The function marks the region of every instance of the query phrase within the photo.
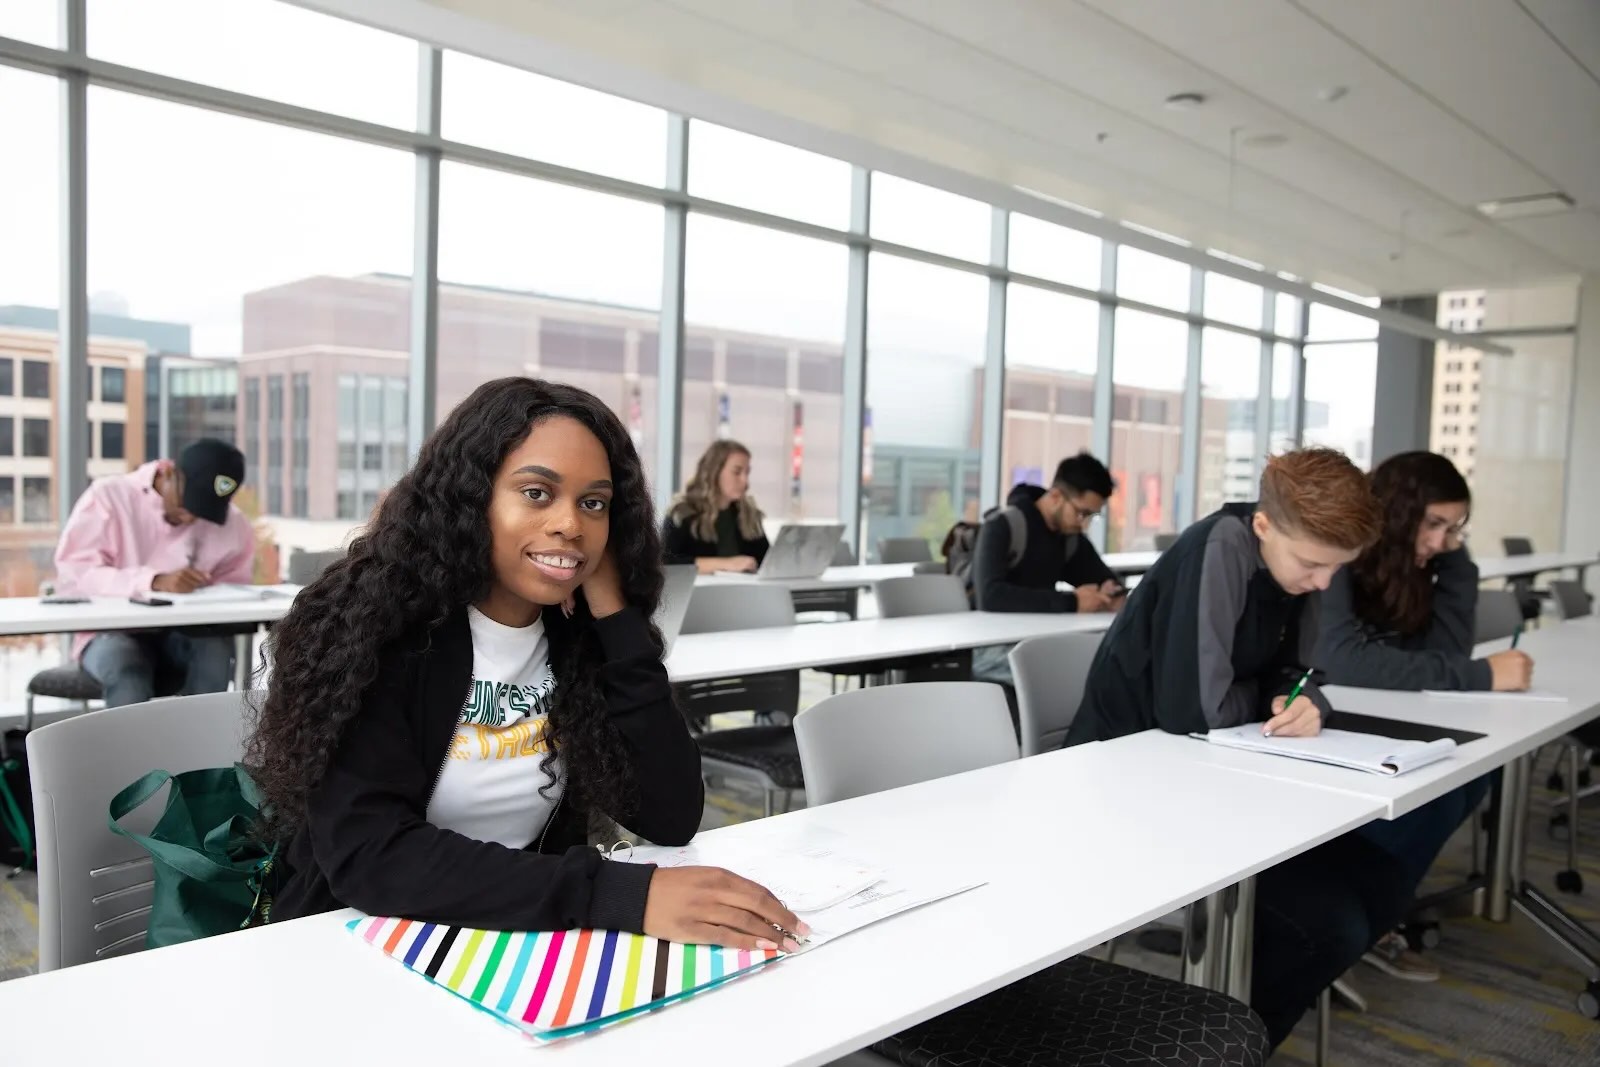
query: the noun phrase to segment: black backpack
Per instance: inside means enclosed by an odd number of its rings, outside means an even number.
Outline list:
[[[963,521],[955,524],[947,534],[942,546],[942,552],[946,561],[946,572],[960,578],[970,597],[973,593],[971,572],[980,525]],[[983,515],[984,522],[998,514],[1004,515],[1010,528],[1008,559],[1008,568],[1014,568],[1025,554],[1028,534],[1026,518],[1017,506],[1008,506],[1001,508],[992,508]]]
[[[8,872],[24,869],[36,869],[36,854],[34,848],[34,825],[31,791],[24,740],[26,732],[13,728],[0,737],[0,868]]]

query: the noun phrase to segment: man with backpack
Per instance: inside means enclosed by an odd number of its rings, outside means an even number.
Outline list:
[[[989,514],[977,532],[969,555],[947,549],[951,572],[964,578],[978,610],[997,612],[1110,612],[1120,608],[1125,590],[1082,532],[1101,513],[1116,486],[1106,466],[1085,451],[1060,462],[1049,489],[1027,484],[1017,485],[1008,496],[1007,506]],[[973,664],[974,678],[1011,685],[1007,645],[976,649]],[[1074,587],[1065,593],[1055,588],[1061,581]]]

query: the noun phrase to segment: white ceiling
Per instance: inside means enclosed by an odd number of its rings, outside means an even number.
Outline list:
[[[804,0],[309,0],[305,4],[924,180],[953,177],[1032,189],[1310,279],[1363,293],[1397,294],[1540,280],[1600,270],[1600,2],[1591,0]],[[1577,200],[1576,210],[1545,218],[1493,223],[1473,209],[1479,201],[1556,190]],[[1162,101],[1183,90],[1206,94],[1204,107],[1173,112]],[[1288,137],[1278,148],[1248,146],[1261,133]],[[1348,90],[1336,103],[1318,97],[1334,85]]]

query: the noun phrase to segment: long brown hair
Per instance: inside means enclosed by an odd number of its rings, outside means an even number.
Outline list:
[[[1405,635],[1416,634],[1426,627],[1432,613],[1433,579],[1428,569],[1416,566],[1416,540],[1428,507],[1437,503],[1471,503],[1470,487],[1449,459],[1431,452],[1418,451],[1395,455],[1378,466],[1371,475],[1371,488],[1383,511],[1383,529],[1379,540],[1351,565],[1354,608],[1359,618],[1369,624]]]
[[[716,521],[720,510],[717,503],[720,476],[728,460],[735,455],[742,455],[749,459],[752,453],[744,446],[735,440],[719,440],[712,443],[701,456],[693,476],[683,492],[674,499],[669,510],[669,517],[676,523],[689,523],[691,532],[698,541],[716,542]],[[735,505],[740,536],[746,540],[755,540],[762,536],[763,515],[750,493],[746,493]]]

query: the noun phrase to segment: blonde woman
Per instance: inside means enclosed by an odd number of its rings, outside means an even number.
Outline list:
[[[758,568],[769,547],[762,526],[763,514],[748,493],[751,458],[749,450],[734,440],[715,441],[702,456],[685,491],[672,502],[663,529],[663,550],[666,564],[695,564],[700,573],[753,572]]]

